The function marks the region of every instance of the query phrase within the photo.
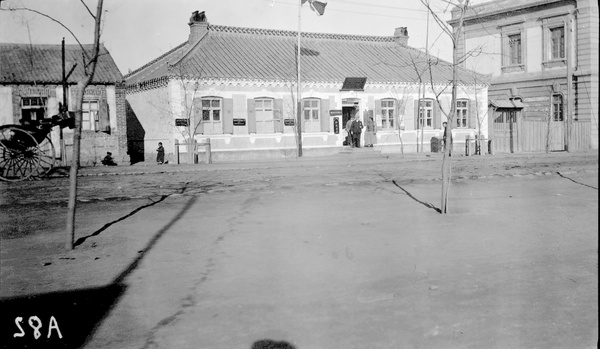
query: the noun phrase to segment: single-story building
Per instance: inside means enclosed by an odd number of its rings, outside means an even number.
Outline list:
[[[34,124],[43,118],[48,118],[59,113],[59,104],[63,103],[64,90],[63,86],[62,45],[30,44],[18,44],[0,43],[0,125],[19,125],[25,122]],[[117,161],[129,163],[127,152],[127,140],[125,112],[125,93],[123,77],[111,56],[104,46],[101,45],[99,58],[93,80],[84,93],[81,154],[81,164],[85,166],[100,165],[100,161],[109,151]],[[67,105],[70,111],[74,111],[77,83],[84,75],[82,56],[82,47],[78,45],[65,45],[65,75],[69,75],[67,81]],[[73,130],[68,128],[62,130],[67,162],[72,156]],[[61,157],[60,127],[54,127],[50,135],[57,157]],[[83,45],[83,49],[91,52],[93,45]]]
[[[128,106],[128,120],[135,121],[143,138],[134,140],[148,161],[154,158],[158,142],[162,142],[168,156],[172,158],[176,147],[185,152],[185,147],[177,146],[190,138],[202,143],[209,137],[214,158],[221,159],[296,156],[297,32],[291,31],[210,25],[204,12],[195,11],[189,21],[190,35],[182,44],[125,76]],[[401,145],[405,152],[429,151],[430,138],[442,136],[442,125],[451,107],[452,65],[408,46],[408,33],[405,27],[396,28],[393,36],[373,36],[315,33],[302,33],[300,69],[301,81],[301,130],[304,155],[338,153],[344,146],[346,121],[353,116],[357,107],[364,124],[371,115],[377,126],[375,149],[383,151],[400,151]],[[453,122],[455,147],[459,147],[466,137],[487,137],[487,85],[483,75],[461,68],[458,72],[457,117]]]

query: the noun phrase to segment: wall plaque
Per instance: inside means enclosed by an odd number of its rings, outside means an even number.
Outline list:
[[[188,121],[190,120],[186,119],[176,119],[175,121],[175,125],[178,126],[188,126]]]
[[[245,126],[246,124],[246,119],[242,118],[234,118],[233,121],[233,125],[236,126]]]
[[[287,126],[294,126],[295,124],[295,120],[293,119],[284,119],[284,125]]]

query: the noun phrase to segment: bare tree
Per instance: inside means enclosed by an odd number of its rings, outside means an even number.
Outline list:
[[[34,9],[23,7],[9,8],[10,11],[22,11],[31,12],[51,20],[61,26],[70,33],[82,49],[82,63],[84,74],[82,78],[77,82],[75,110],[75,127],[73,135],[73,157],[70,169],[70,178],[68,208],[66,226],[66,248],[70,250],[74,248],[76,206],[77,198],[77,176],[80,163],[81,130],[82,128],[82,109],[85,89],[91,84],[95,73],[99,55],[102,18],[103,0],[98,0],[95,15],[90,9],[83,0],[80,0],[86,11],[94,21],[94,43],[91,51],[86,50],[72,31],[60,21],[48,15]]]
[[[457,69],[461,60],[458,56],[458,52],[457,48],[460,42],[463,29],[464,16],[468,7],[469,1],[459,0],[456,6],[461,10],[457,28],[453,30],[433,11],[429,0],[421,0],[421,2],[427,9],[441,29],[451,38],[453,47],[452,78],[452,98],[451,107],[447,117],[448,120],[445,132],[451,134],[452,127],[456,109],[457,81]],[[450,147],[445,147],[442,165],[442,184],[441,207],[441,213],[444,214],[448,212],[448,197],[451,175]],[[439,98],[436,98],[439,106]],[[433,81],[431,83],[433,87]]]
[[[95,73],[98,59],[100,42],[102,17],[103,0],[98,0],[95,16],[83,1],[82,2],[95,22],[94,31],[94,42],[92,52],[87,52],[82,46],[83,58],[84,76],[78,81],[76,91],[75,120],[75,126],[73,138],[73,157],[70,170],[70,185],[68,209],[67,220],[67,234],[66,249],[74,249],[75,227],[76,204],[77,198],[77,176],[80,163],[81,132],[82,128],[82,109],[84,98],[84,91],[91,83]]]

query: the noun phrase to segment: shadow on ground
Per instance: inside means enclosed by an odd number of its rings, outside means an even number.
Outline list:
[[[251,349],[296,349],[294,346],[287,342],[283,341],[277,341],[266,339],[261,340],[257,341],[252,345]]]
[[[113,307],[127,288],[125,280],[139,265],[160,239],[176,222],[180,220],[196,201],[196,197],[192,196],[177,214],[151,238],[135,259],[122,270],[109,285],[102,287],[31,295],[8,298],[0,300],[2,334],[0,338],[1,348],[78,348],[85,344],[95,329],[110,312]],[[145,205],[124,217],[128,217],[142,209],[152,205]],[[106,228],[102,227],[95,236]],[[167,197],[162,197],[157,203],[162,201]]]
[[[2,319],[1,323],[3,335],[1,340],[2,348],[76,348],[81,346],[99,321],[103,319],[125,289],[124,285],[114,283],[105,287],[43,294],[0,300],[0,307],[2,311]]]

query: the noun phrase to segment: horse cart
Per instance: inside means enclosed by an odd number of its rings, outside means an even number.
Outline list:
[[[28,179],[41,177],[49,173],[55,165],[56,161],[56,153],[50,137],[50,133],[53,127],[58,126],[62,128],[66,127],[73,128],[74,124],[74,119],[72,115],[64,116],[59,114],[51,117],[42,119],[38,121],[21,121],[21,125],[6,125],[0,126],[0,180],[9,181],[20,181]]]

